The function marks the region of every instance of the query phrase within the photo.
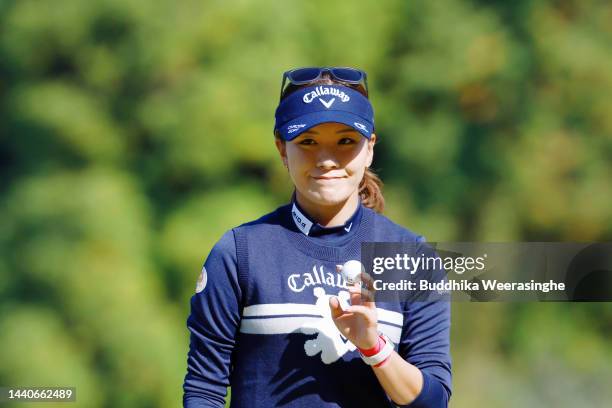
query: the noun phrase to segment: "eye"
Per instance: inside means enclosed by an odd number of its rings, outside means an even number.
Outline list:
[[[316,141],[313,139],[309,138],[305,138],[298,142],[298,144],[303,145],[312,145],[316,144]]]
[[[354,144],[358,142],[353,138],[347,137],[344,138],[340,139],[338,143],[340,145]]]

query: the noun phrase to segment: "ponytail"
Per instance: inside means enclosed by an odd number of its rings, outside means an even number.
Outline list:
[[[383,182],[373,171],[366,167],[363,178],[360,183],[359,188],[359,193],[363,206],[370,208],[379,213],[383,213],[385,202],[382,191]]]

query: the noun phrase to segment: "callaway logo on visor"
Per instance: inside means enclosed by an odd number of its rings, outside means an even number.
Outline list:
[[[350,96],[343,91],[339,89],[334,87],[330,87],[318,86],[312,91],[305,94],[304,93],[303,100],[304,103],[309,104],[315,100],[318,100],[327,110],[333,105],[337,97],[339,101],[345,103],[350,100]]]
[[[306,124],[298,124],[296,125],[292,125],[288,126],[287,131],[288,129],[288,133],[292,133],[299,130],[300,129],[306,126]]]
[[[357,122],[354,122],[354,125],[358,128],[362,130],[367,131],[367,127],[361,123]]]

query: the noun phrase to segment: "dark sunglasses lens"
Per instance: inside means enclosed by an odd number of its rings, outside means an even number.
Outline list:
[[[320,70],[319,68],[302,68],[293,71],[288,74],[289,79],[293,82],[306,82],[315,80],[319,76]]]
[[[337,79],[356,83],[362,80],[363,76],[362,72],[354,69],[342,68],[333,68],[332,73]]]

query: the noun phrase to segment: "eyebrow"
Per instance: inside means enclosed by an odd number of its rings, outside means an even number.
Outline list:
[[[336,134],[339,134],[352,132],[356,132],[356,130],[352,128],[346,128],[336,131]],[[310,129],[303,132],[301,133],[310,134],[316,134],[318,135],[319,133],[311,129]]]

